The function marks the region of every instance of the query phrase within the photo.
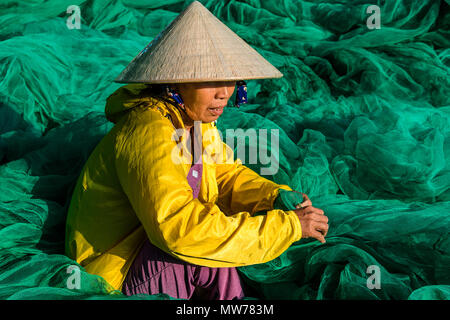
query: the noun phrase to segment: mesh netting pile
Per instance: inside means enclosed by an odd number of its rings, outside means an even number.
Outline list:
[[[278,258],[268,263],[239,268],[242,278],[254,291],[254,297],[266,299],[450,299],[450,19],[450,0],[391,0],[367,2],[358,0],[328,1],[273,0],[213,1],[199,1],[282,72],[284,78],[248,81],[249,104],[237,109],[228,107],[217,122],[226,139],[226,129],[268,129],[266,148],[275,158],[279,170],[267,178],[308,194],[314,206],[323,209],[329,218],[330,229],[325,244],[310,240],[300,240]],[[186,7],[191,1],[123,0],[104,1],[50,0],[19,1],[9,0],[0,4],[0,299],[126,299],[100,277],[88,274],[81,268],[80,289],[68,289],[68,270],[76,263],[64,255],[64,234],[66,213],[74,183],[91,151],[112,126],[104,116],[105,99],[121,85],[112,82],[138,52]],[[380,6],[380,29],[367,28],[367,6]],[[65,11],[72,5],[80,6],[81,29],[69,29],[66,22],[72,14]],[[378,269],[379,286],[370,286],[373,265]],[[257,172],[268,166],[240,159]],[[274,149],[269,130],[279,133],[279,142]],[[133,297],[145,299],[165,299],[164,295]],[[249,142],[248,151],[256,146]]]

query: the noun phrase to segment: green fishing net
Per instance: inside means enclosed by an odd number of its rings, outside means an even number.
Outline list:
[[[218,126],[228,144],[243,137],[247,145],[243,163],[275,182],[286,184],[308,195],[314,206],[325,210],[330,226],[325,245],[309,238],[296,242],[278,258],[267,263],[238,268],[243,280],[256,298],[269,299],[450,299],[450,61],[450,0],[375,0],[371,2],[357,0],[327,1],[273,0],[211,1],[199,1],[281,71],[284,78],[248,81],[249,104],[237,108],[228,107],[219,119]],[[7,0],[0,3],[0,299],[131,299],[112,289],[106,281],[79,268],[80,285],[74,287],[70,277],[77,264],[64,255],[65,219],[73,185],[91,151],[112,126],[104,116],[105,99],[122,85],[112,82],[135,55],[192,1],[120,0],[71,0],[29,1]],[[71,5],[80,6],[80,29],[71,29],[73,12],[66,12]],[[379,8],[379,28],[373,27],[376,11],[366,11],[371,4]],[[140,299],[168,299],[165,295],[132,297]],[[257,133],[258,143],[244,136],[252,130]],[[272,168],[261,158],[261,154],[270,156]],[[249,161],[249,155],[256,153],[259,161]]]

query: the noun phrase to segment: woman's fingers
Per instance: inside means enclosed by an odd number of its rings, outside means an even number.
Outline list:
[[[302,226],[303,237],[307,238],[310,237],[316,239],[322,243],[326,243],[325,236],[327,235],[329,227],[328,224],[328,217],[325,215],[323,210],[318,208],[313,207],[311,201],[307,195],[303,193],[294,191],[303,195],[303,202],[296,205],[296,212],[301,222]]]
[[[325,237],[328,231],[329,227],[327,223],[321,222],[317,222],[315,226],[315,230],[320,232],[323,236],[324,237]]]
[[[324,216],[324,211],[318,208],[317,208],[310,206],[311,207],[307,207],[304,209],[304,213],[307,214],[314,214],[312,213],[317,214],[323,216]]]
[[[327,224],[328,222],[328,217],[322,214],[317,213],[313,213],[314,216],[313,217],[314,220],[320,222]]]
[[[311,236],[316,239],[322,243],[326,243],[325,237],[324,236],[321,232],[317,231],[313,231],[312,235]]]
[[[308,207],[302,210],[296,210],[299,219],[301,224],[302,230],[302,238],[307,238],[311,237],[316,239],[322,243],[325,243],[325,236],[327,235],[329,227],[328,224],[328,218],[321,212],[316,208],[311,207],[307,212]]]
[[[302,202],[302,203],[297,205],[297,208],[303,208],[305,207],[312,206],[312,203],[309,199]]]
[[[315,211],[314,212],[321,215],[324,215],[324,211],[323,210],[318,208],[314,208]]]
[[[311,201],[308,200],[301,203],[302,204],[297,204],[296,207],[298,209],[306,208],[307,207],[312,206],[312,205]]]
[[[293,190],[293,192],[295,192],[302,195],[303,199],[303,202],[299,204],[296,205],[296,208],[299,209],[309,206],[312,206],[312,203],[308,196],[304,193]]]
[[[328,231],[328,224],[321,222],[319,222],[315,221],[312,225],[312,227],[311,236],[316,239],[322,243],[324,243],[326,242],[325,237]]]

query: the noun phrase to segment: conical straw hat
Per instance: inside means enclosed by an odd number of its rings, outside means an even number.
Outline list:
[[[199,2],[195,0],[182,12],[152,41],[137,55],[114,81],[120,83],[171,83],[248,80],[252,79],[279,78],[283,75],[256,51],[218,19]]]

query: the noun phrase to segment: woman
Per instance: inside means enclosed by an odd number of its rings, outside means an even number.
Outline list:
[[[176,298],[239,299],[245,296],[235,267],[266,262],[278,257],[294,242],[301,238],[314,237],[323,243],[328,228],[327,219],[322,210],[313,207],[307,196],[293,191],[289,186],[277,184],[260,176],[242,164],[238,158],[235,162],[230,151],[220,138],[215,123],[235,90],[236,82],[222,75],[225,67],[215,64],[223,71],[202,73],[195,67],[212,57],[202,56],[202,46],[184,47],[176,61],[194,68],[180,67],[173,70],[171,41],[187,30],[195,35],[195,27],[200,28],[198,33],[205,34],[214,30],[215,40],[220,38],[223,52],[217,55],[222,59],[227,56],[225,39],[230,39],[230,34],[199,2],[194,2],[130,63],[119,78],[119,82],[147,82],[130,84],[120,88],[106,100],[106,117],[116,124],[99,144],[88,159],[77,182],[69,209],[67,224],[66,254],[84,267],[88,272],[102,276],[115,288],[128,295],[143,293],[151,294],[164,293]],[[271,65],[260,73],[246,74],[244,69],[240,79],[274,77],[273,66],[246,46],[236,48],[242,54],[249,52],[251,63],[258,59],[259,66]],[[236,104],[246,102],[245,83],[239,80]],[[207,20],[200,24],[194,22],[196,17]],[[186,21],[195,23],[186,30]],[[158,61],[158,56],[165,56],[165,62]],[[242,43],[232,39],[233,44]],[[197,34],[196,39],[204,39]]]

